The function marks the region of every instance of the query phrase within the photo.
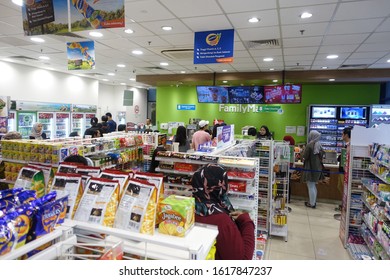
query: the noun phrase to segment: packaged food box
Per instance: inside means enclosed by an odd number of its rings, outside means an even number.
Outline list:
[[[181,163],[178,162],[174,163],[174,170],[188,172],[196,171],[198,167],[198,165],[191,164],[187,163]]]
[[[185,197],[181,196],[171,195],[162,201],[159,205],[158,219],[159,223],[159,233],[161,233],[180,237],[184,237],[189,231],[192,227],[194,223],[195,217],[195,201],[193,197]]]
[[[228,182],[229,190],[232,191],[237,192],[241,192],[245,193],[246,191],[246,182],[244,181],[230,181]]]

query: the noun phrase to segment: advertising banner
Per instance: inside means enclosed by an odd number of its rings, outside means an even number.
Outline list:
[[[301,103],[302,96],[301,89],[302,89],[301,85],[297,85],[287,84],[286,85],[268,86],[264,86],[264,91],[265,103],[272,104],[276,104],[297,103]]]
[[[97,109],[97,106],[95,105],[88,105],[72,104],[72,112],[92,113],[96,113]]]
[[[59,112],[70,112],[71,106],[70,104],[51,103],[39,102],[20,101],[16,101],[16,107],[15,109],[19,111],[38,111]]]
[[[75,42],[67,43],[68,70],[88,70],[95,69],[95,56],[94,41],[87,41],[83,42]]]
[[[49,34],[61,34],[65,35],[69,32],[74,32],[86,30],[108,28],[117,28],[125,26],[125,15],[124,0],[106,0],[102,1],[96,0],[92,1],[82,0],[27,0],[22,8],[23,26],[26,35],[30,36],[34,35]]]
[[[219,30],[200,32],[195,32],[194,53],[194,64],[226,63],[233,63],[234,35],[234,29],[229,29],[227,30]]]

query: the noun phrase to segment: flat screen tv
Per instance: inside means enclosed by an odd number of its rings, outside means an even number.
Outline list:
[[[261,86],[234,86],[228,88],[229,96],[229,103],[232,104],[260,104],[264,103],[264,91],[263,93],[264,88]]]
[[[340,114],[339,118],[344,120],[347,119],[363,120],[367,119],[367,107],[355,106],[344,106],[340,107]]]
[[[302,86],[298,84],[297,85],[291,84],[284,84],[286,85],[266,86],[264,87],[265,103],[270,104],[276,104],[297,103],[301,103],[302,97]]]
[[[228,93],[228,89],[226,87],[214,86],[198,86],[196,87],[197,91],[198,102],[201,103],[229,103]]]
[[[311,118],[317,119],[318,118],[322,118],[326,119],[331,118],[336,118],[337,116],[337,107],[335,106],[312,106],[311,109]]]

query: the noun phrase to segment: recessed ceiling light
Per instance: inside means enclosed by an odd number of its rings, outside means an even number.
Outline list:
[[[388,62],[386,63],[390,63],[390,59],[386,61]]]
[[[127,66],[124,64],[117,64],[117,67],[121,68],[125,68]]]
[[[139,50],[133,50],[132,53],[136,55],[140,55],[144,53],[143,52]]]
[[[130,81],[136,81],[136,79],[134,78],[129,78]]]
[[[328,69],[328,67],[327,66],[323,66],[323,67],[320,68],[322,69]]]
[[[115,76],[115,73],[109,73],[106,75],[111,76]]]
[[[229,81],[224,80],[223,83],[227,83]]]
[[[329,81],[336,81],[334,80],[336,79],[333,78],[329,79]]]
[[[278,82],[278,80],[274,79],[273,81],[274,83]]]
[[[166,31],[171,31],[172,29],[172,27],[170,26],[162,26],[161,28]]]
[[[227,72],[229,70],[223,69],[222,72]]]
[[[92,31],[88,33],[90,34],[89,35],[93,37],[103,37],[103,34],[100,32]]]
[[[161,62],[160,65],[163,66],[167,66],[170,65],[166,62]]]
[[[301,14],[300,17],[302,19],[311,18],[312,16],[312,14],[308,12],[305,12]]]
[[[23,0],[12,0],[13,3],[19,6],[23,6]]]
[[[120,83],[120,85],[126,85],[126,83],[122,83],[124,82]]]
[[[276,70],[273,68],[268,69],[271,71],[272,71]]]
[[[185,71],[180,71],[180,73],[184,74],[185,73],[187,72]]]
[[[109,81],[109,79],[101,79],[104,81]]]
[[[39,42],[40,43],[45,42],[45,40],[41,38],[37,37],[31,37],[30,40],[35,42]]]
[[[338,58],[338,55],[329,55],[325,58],[330,59],[334,59]]]
[[[251,23],[256,23],[260,21],[258,18],[254,17],[251,18],[247,21]]]
[[[269,57],[268,58],[264,58],[263,61],[265,62],[269,62],[273,61],[273,58]]]
[[[127,28],[129,29],[125,29],[124,31],[125,33],[130,34],[134,33],[134,30]]]
[[[50,60],[50,57],[46,56],[39,56],[39,59],[44,60]]]

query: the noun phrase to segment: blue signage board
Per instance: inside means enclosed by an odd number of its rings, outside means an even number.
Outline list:
[[[195,105],[191,104],[177,104],[177,110],[195,110]]]
[[[233,63],[234,35],[234,29],[229,29],[225,30],[218,30],[202,32],[195,32],[194,51],[194,64],[226,63]]]

